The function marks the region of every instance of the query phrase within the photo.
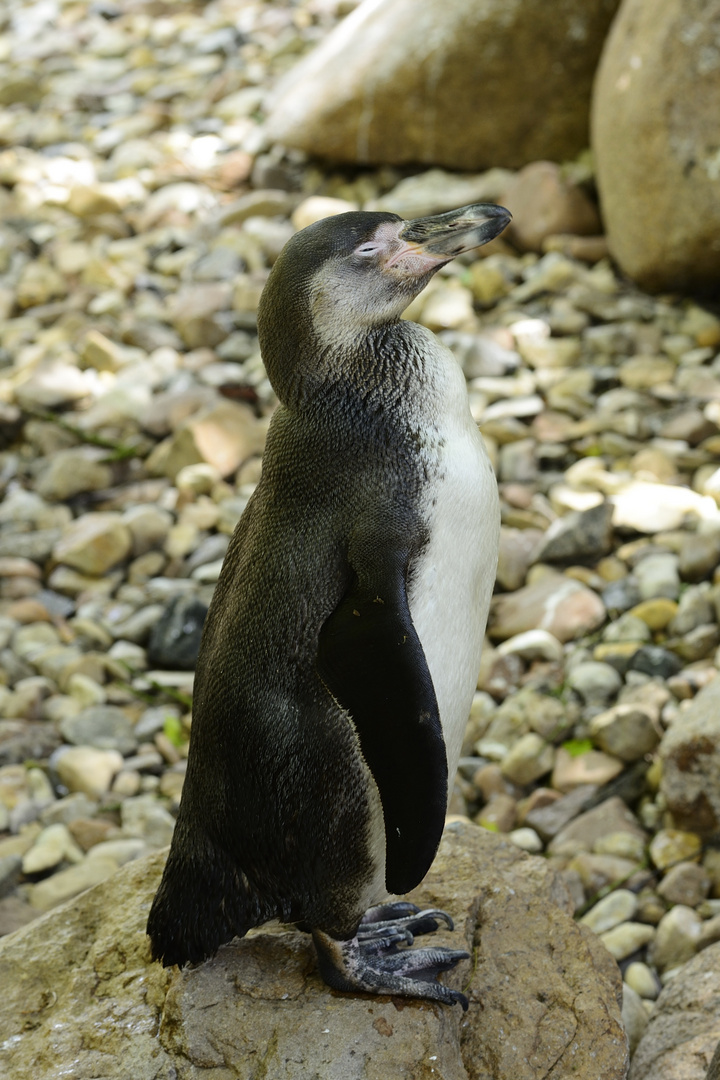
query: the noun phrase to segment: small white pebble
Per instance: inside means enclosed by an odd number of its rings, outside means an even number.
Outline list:
[[[513,830],[508,834],[508,838],[514,845],[527,852],[534,853],[538,853],[542,851],[544,846],[540,836],[531,827],[523,827]]]

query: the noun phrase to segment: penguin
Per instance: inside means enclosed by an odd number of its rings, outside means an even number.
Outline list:
[[[478,204],[409,221],[389,212],[350,212],[316,222],[294,235],[277,258],[260,299],[257,330],[264,364],[279,402],[269,427],[261,478],[235,530],[203,629],[195,681],[188,767],[173,841],[147,925],[153,957],[167,966],[210,959],[221,945],[275,918],[312,934],[324,982],[336,990],[405,996],[467,1006],[465,996],[439,982],[437,976],[469,956],[464,950],[411,947],[414,937],[453,923],[449,915],[397,900],[421,882],[436,855],[476,682],[498,551],[499,503],[493,470],[468,404],[465,379],[454,357],[427,328],[401,318],[408,305],[442,265],[496,237],[510,221],[509,211],[493,204]]]

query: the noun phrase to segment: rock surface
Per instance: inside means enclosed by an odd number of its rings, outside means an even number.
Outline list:
[[[720,830],[720,728],[720,680],[716,679],[698,695],[677,724],[671,726],[662,739],[660,750],[663,767],[662,792],[679,828],[687,828],[709,837],[716,836]]]
[[[522,0],[509,6],[500,0],[470,6],[463,0],[428,0],[420,10],[414,0],[365,0],[317,49],[291,72],[274,101],[267,128],[270,138],[321,157],[359,163],[430,163],[468,170],[496,165],[517,167],[539,158],[559,160],[574,156],[585,147],[591,83],[604,36],[617,4],[612,0],[563,0],[551,9],[535,0]]]
[[[717,118],[720,113],[720,54],[717,36],[720,3],[716,0],[624,0],[607,40],[598,71],[592,108],[592,140],[597,168],[597,180],[610,250],[624,271],[644,287],[652,290],[716,288],[720,275],[720,203],[717,196],[720,173],[717,139]]]
[[[706,949],[693,959],[665,988],[659,998],[633,1060],[628,1080],[704,1080],[720,1036],[720,943]]]
[[[166,970],[149,961],[144,925],[164,859],[160,853],[134,863],[111,879],[0,942],[4,994],[0,1006],[0,1063],[15,1080],[52,1080],[71,1063],[77,1080],[101,1075],[106,1078],[244,1080],[259,1069],[274,1080],[298,1080],[302,1077],[385,1080],[389,1077],[443,1076],[450,1080],[531,1080],[534,1076],[624,1079],[628,1052],[620,1021],[619,978],[614,965],[596,937],[571,921],[565,890],[547,865],[459,820],[447,825],[436,864],[413,897],[425,906],[441,905],[453,911],[458,931],[447,939],[464,939],[476,962],[464,962],[451,978],[471,997],[469,1013],[430,1004],[331,992],[320,979],[310,938],[290,929],[262,929],[222,949],[215,960],[183,972]]]

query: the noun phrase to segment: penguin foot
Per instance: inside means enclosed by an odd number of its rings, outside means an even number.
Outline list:
[[[372,907],[363,918],[355,938],[339,941],[316,929],[312,931],[321,973],[326,983],[334,989],[396,995],[434,1000],[449,1004],[459,1003],[465,1011],[468,1007],[467,997],[435,981],[441,972],[448,970],[461,960],[470,958],[466,951],[443,948],[397,948],[400,943],[404,946],[413,945],[414,935],[434,932],[442,921],[452,930],[453,922],[449,915],[437,909],[422,910],[406,901]]]

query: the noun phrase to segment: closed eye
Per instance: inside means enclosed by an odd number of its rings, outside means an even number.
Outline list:
[[[380,245],[376,243],[366,243],[355,249],[355,254],[363,256],[371,256],[377,254],[380,249]]]

